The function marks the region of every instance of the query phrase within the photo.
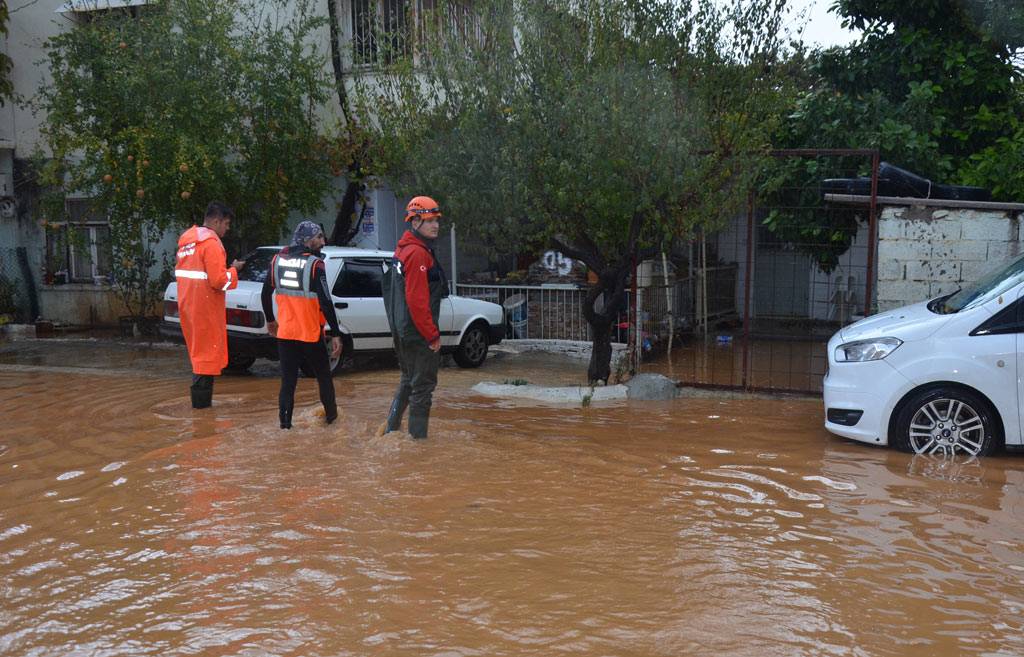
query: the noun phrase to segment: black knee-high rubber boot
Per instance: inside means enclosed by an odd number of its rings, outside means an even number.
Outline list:
[[[190,389],[192,407],[195,409],[201,409],[208,408],[212,405],[213,385],[213,376],[207,375],[193,375],[193,382]]]
[[[396,394],[394,398],[387,418],[387,422],[385,432],[389,432],[398,431],[401,427],[402,419],[409,401],[409,391],[400,389]]]
[[[412,437],[416,439],[423,439],[427,438],[430,410],[415,409],[411,409],[409,415],[409,432]]]
[[[288,429],[292,428],[292,424],[293,404],[281,404],[279,411],[280,427],[283,429]]]

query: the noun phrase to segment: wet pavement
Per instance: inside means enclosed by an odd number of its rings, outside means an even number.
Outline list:
[[[260,360],[251,374],[218,379],[213,410],[193,411],[188,404],[188,364],[181,347],[91,340],[0,342],[0,655],[302,655],[596,655],[1024,655],[1024,457],[1012,455],[969,461],[922,458],[843,441],[823,431],[820,401],[808,398],[686,398],[668,402],[613,402],[576,407],[490,400],[469,391],[480,380],[570,385],[585,379],[585,364],[537,354],[492,357],[480,370],[442,369],[429,440],[417,443],[401,435],[376,436],[398,375],[389,367],[364,367],[335,378],[342,418],[324,427],[312,381],[300,380],[294,431],[277,429],[275,364]]]

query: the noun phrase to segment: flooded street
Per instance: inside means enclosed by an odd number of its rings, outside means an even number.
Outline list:
[[[183,349],[89,341],[24,341],[0,345],[0,655],[420,656],[885,655],[1024,655],[1024,455],[944,462],[851,443],[824,432],[820,400],[809,398],[685,398],[670,402],[620,402],[578,407],[495,401],[470,392],[480,380],[562,384],[585,377],[585,364],[541,355],[497,354],[479,370],[442,369],[428,441],[376,435],[398,378],[394,368],[364,368],[335,378],[342,418],[325,427],[312,380],[299,380],[294,431],[278,430],[276,364],[260,360],[252,374],[218,379],[212,410],[192,411],[188,399],[189,369]]]

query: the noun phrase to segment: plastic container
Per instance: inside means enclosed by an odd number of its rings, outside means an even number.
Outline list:
[[[502,304],[506,313],[506,320],[510,330],[509,334],[512,339],[523,339],[527,337],[527,323],[528,319],[527,308],[527,299],[524,294],[518,293],[508,297]]]

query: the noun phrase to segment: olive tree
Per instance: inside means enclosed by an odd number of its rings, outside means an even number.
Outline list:
[[[218,198],[237,212],[230,237],[243,246],[278,239],[290,211],[316,212],[332,182],[328,150],[317,116],[332,89],[325,68],[326,58],[316,42],[325,18],[304,0],[169,0],[137,9],[104,11],[48,40],[46,47],[51,82],[42,88],[34,102],[45,114],[43,132],[49,152],[41,169],[41,181],[50,190],[40,207],[48,224],[67,221],[64,198],[69,194],[90,196],[93,214],[109,219],[112,241],[112,277],[133,317],[149,313],[158,297],[159,280],[150,275],[160,256],[153,248],[166,232],[200,220],[206,203]]]
[[[514,3],[486,0],[474,3],[472,15],[462,11],[463,3],[438,4],[436,11],[414,17],[421,39],[413,56],[402,58],[358,86],[356,104],[366,125],[373,126],[386,173],[400,191],[436,194],[468,242],[491,252],[538,250],[549,244],[586,264],[597,277],[581,309],[593,333],[593,350],[588,374],[591,381],[607,381],[610,375],[612,326],[627,302],[625,291],[636,263],[697,229],[720,226],[746,198],[748,184],[763,158],[777,113],[780,79],[782,0],[739,0],[727,8],[713,1],[639,0],[526,0]]]

